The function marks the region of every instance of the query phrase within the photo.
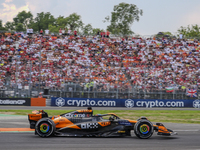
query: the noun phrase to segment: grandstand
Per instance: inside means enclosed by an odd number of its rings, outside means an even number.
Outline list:
[[[37,97],[40,92],[44,92],[44,95],[51,97],[51,96],[95,98],[115,98],[164,99],[194,99],[194,95],[186,96],[188,89],[192,89],[198,93],[198,89],[200,86],[200,52],[200,42],[197,40],[165,38],[150,38],[128,37],[107,38],[95,36],[86,36],[60,35],[62,36],[34,34],[33,35],[19,34],[6,34],[0,33],[0,97]]]

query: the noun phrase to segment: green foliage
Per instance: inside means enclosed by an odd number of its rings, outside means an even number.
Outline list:
[[[26,31],[27,28],[31,28],[35,31],[39,31],[42,29],[44,30],[49,29],[51,33],[52,32],[54,33],[58,33],[60,28],[65,29],[63,28],[69,29],[73,30],[71,31],[77,30],[78,32],[81,31],[86,35],[90,34],[95,35],[96,35],[98,31],[100,32],[104,30],[97,28],[93,29],[91,24],[88,24],[84,26],[84,24],[81,19],[81,16],[75,13],[73,13],[66,17],[62,16],[57,17],[59,18],[54,18],[54,16],[49,12],[44,13],[46,12],[37,13],[37,15],[34,19],[31,12],[29,12],[23,11],[18,13],[16,17],[13,18],[13,22],[6,22],[5,26],[2,28],[2,21],[1,24],[0,29],[2,29],[13,31],[15,30],[18,31]],[[132,25],[134,21],[139,21],[139,16],[143,14],[142,10],[138,9],[136,5],[133,4],[121,3],[118,5],[114,6],[114,10],[111,14],[111,17],[106,17],[105,20],[110,22],[110,24],[107,28],[112,34],[121,35],[130,35],[134,32],[131,29],[131,25]]]
[[[92,25],[90,24],[88,24],[82,27],[83,33],[85,35],[87,35],[92,34],[93,28],[92,30]]]
[[[25,30],[22,23],[18,23],[16,26],[15,30],[18,31],[25,31]]]
[[[32,24],[28,27],[33,28],[34,31],[40,31],[41,29],[45,30],[48,29],[49,25],[54,25],[54,24],[56,20],[53,15],[52,16],[50,12],[45,13],[43,12],[39,13],[37,13],[37,15],[35,19],[33,20],[35,21],[30,23]]]
[[[109,16],[105,18],[105,21],[110,22],[110,24],[111,25],[107,26],[107,30],[111,32],[112,34],[119,35],[130,35],[134,33],[131,29],[131,25],[132,25],[134,21],[139,21],[140,16],[142,16],[143,12],[143,11],[139,9],[136,5],[132,4],[128,4],[123,2],[118,5],[115,5],[113,11],[112,13],[111,11],[111,20]]]
[[[189,38],[200,38],[200,28],[197,24],[195,25],[190,25],[192,26],[189,25],[186,27],[181,26],[178,30],[178,34],[182,34],[184,37]]]
[[[49,31],[52,33],[58,33],[60,28],[54,25],[54,26],[50,24],[48,27]]]
[[[154,35],[159,38],[165,37],[168,38],[174,38],[175,37],[171,32],[167,31],[168,32],[159,32],[158,34]]]
[[[72,31],[77,30],[83,26],[83,23],[81,19],[81,16],[76,14],[77,13],[72,13],[74,14],[70,14],[66,19],[67,27],[71,29]]]
[[[23,30],[20,31],[22,31],[26,29],[27,29],[29,23],[33,20],[33,16],[29,10],[29,12],[23,11],[21,12],[19,12],[17,16],[14,18],[13,19],[14,23],[16,26],[17,28],[17,24],[21,23],[23,26]]]
[[[64,18],[64,16],[59,16],[56,21],[56,25],[61,28],[66,28],[67,22],[67,18]]]
[[[4,26],[3,28],[2,20],[0,20],[0,30],[5,30]]]
[[[83,28],[83,23],[81,19],[81,16],[76,14],[77,13],[74,13],[68,16],[69,17],[60,16],[57,18],[54,24],[51,24],[48,26],[50,31],[55,33],[59,33],[58,32],[60,28],[62,29],[66,28],[67,29],[71,29],[72,31],[77,30],[77,31],[81,28]]]
[[[50,32],[57,33],[58,33],[60,28],[62,29],[66,28],[67,22],[67,18],[64,18],[64,16],[59,16],[56,20],[54,25],[50,24],[48,28],[49,28]]]
[[[15,30],[15,27],[14,22],[8,22],[10,21],[6,22],[6,24],[4,26],[6,30],[10,30],[11,31]]]
[[[92,35],[96,35],[98,31],[99,32],[103,32],[103,29],[97,28],[93,28],[92,31]]]
[[[168,31],[169,32],[163,32],[164,35],[174,36],[173,35],[172,33]]]

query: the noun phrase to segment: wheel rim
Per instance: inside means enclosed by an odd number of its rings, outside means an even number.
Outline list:
[[[139,129],[142,134],[148,134],[150,130],[150,127],[146,124],[142,124]]]
[[[42,133],[46,133],[50,130],[50,126],[46,123],[42,123],[40,126],[40,130]]]

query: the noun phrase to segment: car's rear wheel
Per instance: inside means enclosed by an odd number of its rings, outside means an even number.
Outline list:
[[[41,137],[49,137],[53,135],[55,131],[55,124],[51,119],[47,118],[42,118],[44,119],[40,119],[36,124],[35,129],[36,134],[37,134]]]
[[[153,124],[148,120],[144,119],[140,119],[134,126],[134,132],[137,137],[143,139],[147,139],[151,137],[154,131],[153,126]]]

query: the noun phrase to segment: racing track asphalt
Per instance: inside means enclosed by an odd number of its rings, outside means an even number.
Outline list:
[[[100,150],[104,149],[113,150],[195,150],[200,149],[199,136],[200,132],[198,130],[198,133],[193,131],[194,132],[179,132],[179,136],[170,137],[166,137],[154,135],[149,139],[139,139],[135,136],[131,137],[115,138],[97,138],[89,137],[91,138],[83,137],[61,137],[41,138],[36,136],[32,133],[0,133],[0,149],[5,150],[5,149],[22,150],[36,149],[45,150],[58,150],[62,149],[79,150]]]
[[[20,150],[38,149],[43,150],[56,150],[62,149],[79,150],[100,150],[104,149],[113,150],[130,150],[128,149],[135,150],[187,150],[200,150],[200,124],[180,124],[164,123],[165,126],[178,132],[178,135],[166,137],[164,136],[159,136],[155,134],[149,139],[138,139],[133,132],[132,137],[114,138],[99,138],[89,137],[91,138],[85,137],[61,137],[41,138],[38,136],[34,135],[34,132],[0,132],[0,149],[3,150],[9,149]],[[25,128],[30,127],[26,116],[0,115],[0,128]]]

